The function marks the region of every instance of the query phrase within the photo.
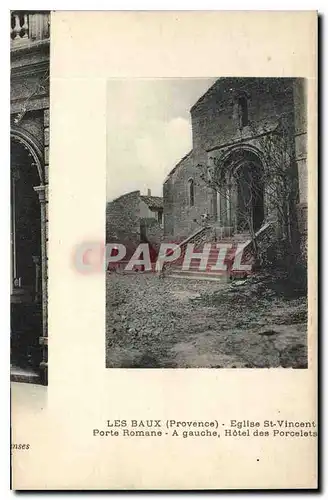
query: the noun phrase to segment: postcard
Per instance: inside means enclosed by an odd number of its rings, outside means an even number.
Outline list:
[[[12,490],[223,490],[314,489],[318,488],[317,439],[317,48],[317,13],[313,11],[93,11],[11,11],[11,183],[11,442]]]

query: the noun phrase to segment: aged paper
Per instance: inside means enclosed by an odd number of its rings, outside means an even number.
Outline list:
[[[317,488],[317,325],[316,222],[317,188],[317,13],[311,12],[226,12],[56,12],[51,14],[50,75],[49,231],[48,258],[48,386],[12,382],[12,444],[29,444],[28,448],[12,450],[12,487],[17,490],[44,489],[90,490],[253,489]],[[108,199],[108,172],[117,172],[113,150],[108,147],[108,129],[120,112],[129,122],[129,102],[119,101],[122,108],[110,100],[111,82],[163,79],[207,79],[214,82],[219,78],[296,78],[306,80],[307,98],[308,241],[308,331],[306,367],[287,367],[225,366],[218,368],[202,363],[200,367],[170,366],[122,365],[106,361],[106,281],[104,272],[85,273],[76,267],[76,252],[80,245],[105,244],[106,206]],[[158,435],[137,435],[140,430],[161,431]],[[194,429],[204,434],[187,434]]]

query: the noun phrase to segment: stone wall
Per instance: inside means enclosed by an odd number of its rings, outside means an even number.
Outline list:
[[[140,223],[141,237],[141,241],[149,243],[154,249],[158,250],[163,239],[163,228],[158,222],[155,218],[151,217],[152,218],[141,218]]]
[[[127,246],[127,255],[130,255],[141,242],[148,242],[155,248],[159,247],[160,243],[163,239],[163,227],[158,223],[158,219],[157,211],[151,210],[145,202],[140,199],[140,191],[136,191],[123,195],[112,201],[107,203],[106,212],[106,243],[121,243]]]
[[[49,107],[49,40],[37,43],[32,42],[28,47],[17,48],[11,51],[11,83],[10,87],[11,109],[12,114],[31,111],[42,110]]]
[[[33,137],[34,142],[36,142],[40,149],[43,150],[44,144],[44,115],[43,109],[27,112],[19,123],[19,128],[23,131],[25,131]]]
[[[295,121],[295,153],[298,172],[299,186],[299,204],[297,208],[298,216],[298,222],[300,234],[300,240],[302,256],[305,260],[307,258],[308,218],[307,210],[308,206],[308,177],[307,154],[307,140],[306,87],[306,81],[300,78],[295,80],[294,87]]]
[[[294,89],[294,97],[295,131],[296,159],[298,167],[299,183],[299,200],[301,204],[307,203],[307,189],[308,185],[307,180],[307,129],[306,102],[306,95],[305,80],[300,78],[295,80]]]
[[[220,78],[211,88],[191,109],[193,144],[194,159],[196,163],[207,162],[208,152],[214,149],[242,142],[246,142],[254,136],[254,130],[248,126],[241,128],[236,107],[238,96],[243,95],[247,97],[249,122],[253,123],[260,133],[276,124],[278,117],[285,115],[293,115],[293,79],[257,78]]]
[[[136,191],[123,195],[112,201],[107,203],[106,212],[106,242],[109,243],[117,242],[126,245],[132,252],[132,248],[137,246],[140,241],[140,217],[139,213],[140,207],[140,191]]]
[[[189,152],[177,165],[165,181],[163,189],[164,205],[164,236],[166,240],[182,241],[200,227],[201,215],[210,211],[210,190],[201,179],[201,171],[194,162],[193,152]],[[194,183],[194,205],[190,205],[189,192],[189,181],[192,179]]]

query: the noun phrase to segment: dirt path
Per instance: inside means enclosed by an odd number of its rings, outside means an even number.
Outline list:
[[[231,284],[185,280],[176,280],[171,278],[159,279],[154,275],[136,274],[134,275],[109,275],[107,281],[106,351],[108,367],[172,368],[203,367],[224,368],[249,367],[287,367],[302,368],[306,367],[307,348],[306,302],[304,298],[285,300],[271,290],[264,289],[249,282]]]

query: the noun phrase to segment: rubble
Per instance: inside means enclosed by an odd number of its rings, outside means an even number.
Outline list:
[[[287,300],[274,290],[268,288],[265,282],[257,277],[252,277],[239,284],[169,279],[159,280],[155,274],[136,273],[135,275],[109,275],[107,279],[107,304],[106,337],[107,366],[118,367],[160,368],[187,367],[240,368],[270,367],[301,368],[306,365],[307,325],[306,296]]]

